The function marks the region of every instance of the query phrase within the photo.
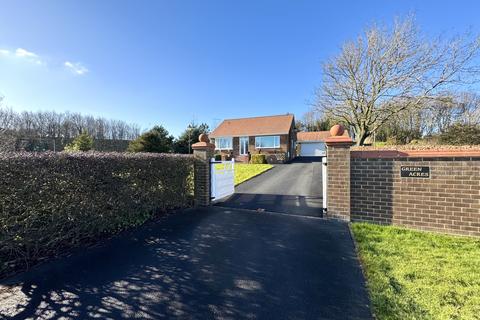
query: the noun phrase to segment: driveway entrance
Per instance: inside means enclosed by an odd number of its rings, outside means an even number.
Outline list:
[[[276,165],[273,169],[250,180],[240,185],[235,188],[235,194],[218,204],[219,206],[264,211],[283,213],[306,216],[322,217],[323,206],[322,199],[322,157],[300,157],[292,161],[292,163]]]
[[[371,319],[368,296],[347,223],[280,214],[263,213],[216,207],[207,207],[169,215],[134,232],[125,234],[97,248],[81,250],[70,257],[45,264],[19,276],[0,282],[0,318],[15,319],[131,319]]]

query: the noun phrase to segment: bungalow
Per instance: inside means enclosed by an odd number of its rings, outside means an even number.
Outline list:
[[[282,163],[295,158],[295,150],[296,140],[294,116],[291,114],[282,115],[232,119],[225,120],[209,135],[215,143],[216,151],[221,154],[223,159],[229,159],[233,157],[236,161],[243,162],[248,162],[251,154],[266,154],[268,163]]]

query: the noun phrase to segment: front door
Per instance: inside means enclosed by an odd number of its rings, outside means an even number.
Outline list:
[[[240,147],[239,154],[242,155],[247,155],[248,153],[248,144],[249,138],[247,137],[240,137],[239,140],[239,149]]]

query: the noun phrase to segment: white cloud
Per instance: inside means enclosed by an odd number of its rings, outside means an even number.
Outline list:
[[[84,66],[81,63],[77,62],[74,63],[69,61],[66,61],[63,65],[73,73],[77,75],[83,75],[85,74],[90,71]]]
[[[13,52],[9,51],[11,50],[5,49],[0,49],[0,56],[7,57],[16,57],[39,65],[44,65],[45,63],[38,55],[32,52],[22,48],[18,48]]]
[[[34,58],[38,58],[38,55],[25,49],[21,48],[17,48],[15,52],[15,55],[19,57],[25,57]]]
[[[11,59],[20,59],[27,62],[36,64],[38,65],[47,66],[45,58],[41,56],[36,53],[23,48],[18,48],[14,51],[9,49],[0,48],[0,58]],[[64,61],[63,65],[65,69],[74,74],[79,76],[84,75],[90,71],[82,63],[78,62]],[[53,65],[59,65],[55,61],[53,61]]]

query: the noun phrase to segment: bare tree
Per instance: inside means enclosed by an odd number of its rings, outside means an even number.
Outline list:
[[[427,135],[440,134],[445,132],[453,125],[458,123],[468,125],[480,125],[480,98],[477,93],[469,92],[462,92],[459,94],[447,94],[442,98],[430,101],[421,111],[424,125],[424,134]]]
[[[13,129],[15,117],[15,113],[11,108],[3,107],[3,97],[0,96],[0,152],[9,151],[14,150],[15,146],[15,137],[13,134]]]
[[[64,138],[69,139],[81,134],[85,129],[94,139],[131,140],[137,138],[140,134],[140,127],[135,124],[130,124],[120,120],[108,120],[104,118],[97,118],[89,115],[85,116],[78,113],[59,113],[52,111],[48,112],[40,111],[33,112],[25,111],[20,113],[14,112],[11,108],[2,107],[3,98],[0,96],[0,134],[4,133],[8,131],[10,136],[14,134],[19,137],[28,139],[35,138],[49,138],[53,139],[58,138]]]
[[[313,111],[310,111],[305,113],[301,119],[297,121],[296,125],[298,130],[303,131],[322,131],[329,130],[332,124],[328,118],[323,115]]]
[[[315,109],[328,115],[346,124],[354,133],[357,145],[363,145],[366,139],[394,116],[403,111],[425,105],[427,101],[438,98],[439,93],[456,88],[463,84],[470,84],[478,80],[480,69],[473,64],[480,51],[480,38],[471,39],[467,36],[460,36],[446,40],[439,39],[429,40],[423,37],[416,26],[412,16],[402,21],[397,20],[391,29],[374,25],[354,42],[349,42],[344,45],[340,54],[323,65],[323,79],[322,86],[318,88]]]
[[[3,97],[0,96],[0,134],[12,129],[13,124],[14,120],[14,113],[12,109],[6,107],[2,107],[3,105]]]
[[[480,96],[475,93],[467,92],[460,95],[458,105],[460,117],[460,121],[465,124],[470,125],[480,125]]]
[[[448,96],[438,97],[437,99],[428,101],[428,104],[423,107],[422,114],[425,122],[429,124],[428,127],[428,134],[435,134],[442,133],[455,122],[460,116],[460,111],[458,105],[454,96]]]

